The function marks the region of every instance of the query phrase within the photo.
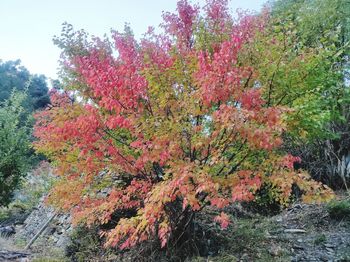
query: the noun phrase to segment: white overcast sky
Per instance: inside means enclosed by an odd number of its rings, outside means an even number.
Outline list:
[[[0,0],[0,59],[4,61],[20,59],[22,63],[31,73],[44,74],[50,78],[57,78],[56,74],[57,70],[60,51],[57,47],[53,45],[52,39],[54,35],[59,35],[61,31],[62,25],[65,21],[73,25],[75,29],[84,29],[91,34],[102,37],[105,33],[109,33],[111,28],[118,30],[122,30],[124,26],[125,22],[129,23],[136,36],[140,37],[143,33],[147,31],[148,26],[152,26],[157,27],[161,22],[161,17],[162,11],[175,11],[176,7],[176,0],[67,0]],[[237,8],[247,9],[258,12],[266,0],[231,0],[230,7],[234,12]],[[202,4],[203,6],[204,0],[195,0],[190,2]]]

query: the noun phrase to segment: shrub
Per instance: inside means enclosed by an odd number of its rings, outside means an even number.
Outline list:
[[[331,218],[338,219],[350,219],[350,199],[345,199],[343,200],[334,201],[330,202],[327,206],[327,209]]]
[[[328,188],[310,179],[307,173],[293,170],[293,165],[299,158],[285,154],[279,150],[282,141],[281,136],[291,125],[286,123],[286,116],[293,110],[269,101],[266,97],[270,85],[265,85],[266,77],[256,73],[251,60],[245,56],[261,34],[266,34],[268,15],[256,16],[241,14],[237,22],[228,13],[227,1],[208,1],[202,18],[198,8],[182,0],[178,2],[178,14],[165,13],[163,27],[165,32],[157,36],[152,29],[139,43],[135,40],[129,27],[123,33],[113,32],[113,44],[107,40],[95,39],[90,40],[84,31],[74,32],[70,25],[65,25],[62,36],[54,41],[63,49],[66,85],[63,91],[52,91],[52,107],[38,114],[35,132],[38,141],[34,144],[38,152],[46,154],[56,165],[56,172],[60,178],[50,195],[50,202],[59,208],[72,211],[74,222],[88,225],[116,223],[112,229],[102,230],[101,234],[107,238],[106,245],[128,248],[148,239],[159,238],[160,247],[173,246],[191,236],[196,213],[208,205],[221,209],[236,201],[251,201],[263,184],[271,185],[270,196],[283,205],[289,201],[293,184],[298,185],[305,201],[321,201],[330,199],[333,195]],[[225,229],[229,224],[229,216],[222,212],[213,219]],[[275,56],[266,56],[267,61],[275,62]],[[114,214],[118,214],[118,219],[114,220]]]

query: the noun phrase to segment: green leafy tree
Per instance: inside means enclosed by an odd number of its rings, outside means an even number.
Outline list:
[[[29,166],[30,160],[30,128],[24,124],[23,118],[28,115],[22,105],[26,98],[25,93],[13,92],[7,100],[1,102],[0,111],[0,192],[0,205],[6,205],[10,202],[13,195],[13,191],[19,186],[21,178],[24,176]]]
[[[293,117],[291,123],[302,123],[294,132],[293,136],[288,138],[289,143],[285,143],[287,150],[302,157],[302,167],[308,170],[314,177],[334,186],[344,185],[350,174],[346,161],[349,154],[350,142],[350,115],[349,68],[350,46],[350,2],[341,0],[280,0],[272,2],[272,21],[276,32],[282,32],[284,46],[290,50],[288,59],[281,58],[277,64],[269,66],[277,69],[270,75],[274,75],[274,81],[271,81],[272,85],[278,81],[283,81],[286,88],[286,94],[272,92],[272,98],[284,97],[281,102],[294,108],[296,113]],[[297,57],[304,53],[302,58],[296,64],[293,57]],[[268,66],[263,69],[272,72]],[[274,38],[277,34],[272,34]]]

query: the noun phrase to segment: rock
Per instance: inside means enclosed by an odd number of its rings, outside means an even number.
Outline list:
[[[0,251],[0,261],[7,261],[14,260],[18,261],[18,259],[25,258],[29,256],[29,253],[13,251]]]
[[[39,249],[45,249],[56,248],[64,250],[69,242],[69,236],[72,230],[71,223],[71,219],[70,215],[66,214],[57,214],[49,223],[37,240],[33,244],[33,249],[35,245]],[[55,213],[53,209],[45,205],[41,202],[26,219],[21,229],[16,233],[15,237],[15,241],[17,240],[21,242],[28,243],[52,217]]]
[[[293,248],[296,249],[304,250],[304,247],[300,245],[295,244],[294,243]]]
[[[15,227],[13,226],[7,226],[3,227],[0,227],[0,236],[4,237],[8,237],[16,233]]]
[[[329,248],[327,247],[326,249],[328,253],[333,254],[334,252],[335,251],[331,248]]]
[[[242,261],[246,261],[249,257],[250,256],[246,253],[243,253],[240,259]]]
[[[285,228],[284,233],[306,233],[306,231],[302,229],[286,229]]]
[[[330,261],[329,258],[329,256],[323,254],[323,255],[320,256],[320,260],[323,261],[327,262]]]
[[[273,256],[280,256],[282,253],[282,249],[281,247],[276,245],[272,245],[269,249],[268,252]]]
[[[283,221],[282,217],[278,217],[277,219],[276,217],[276,222],[280,223],[281,222]]]

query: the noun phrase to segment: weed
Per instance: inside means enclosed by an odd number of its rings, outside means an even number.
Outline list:
[[[327,239],[325,235],[326,234],[322,234],[318,235],[314,240],[314,244],[316,245],[319,245],[325,243]]]

